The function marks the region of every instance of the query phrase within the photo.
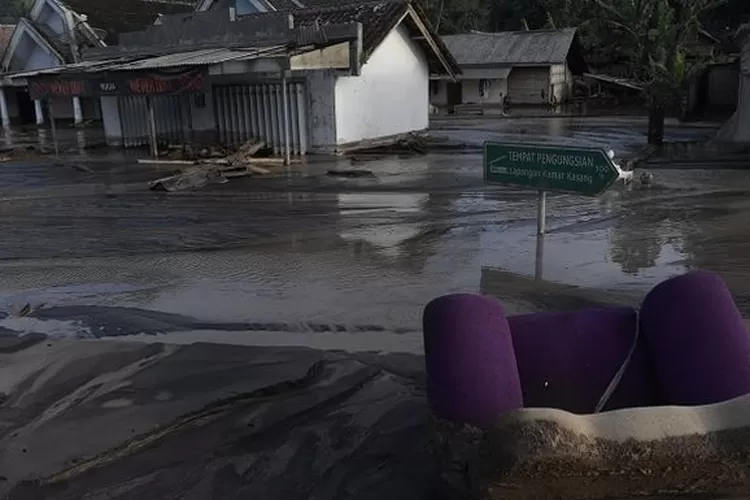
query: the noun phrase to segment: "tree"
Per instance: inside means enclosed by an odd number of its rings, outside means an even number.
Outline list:
[[[595,0],[604,12],[608,24],[616,31],[620,49],[627,60],[631,76],[642,84],[649,116],[648,133],[648,144],[659,144],[663,143],[665,118],[669,109],[676,107],[689,77],[704,67],[709,60],[705,55],[693,54],[688,58],[688,50],[698,45],[701,17],[726,1],[724,0]]]
[[[488,9],[484,0],[422,0],[421,4],[431,22],[440,35],[448,34],[463,33],[473,30],[487,30]]]
[[[31,0],[5,0],[0,2],[0,21],[16,23],[18,19],[26,15],[32,4]]]

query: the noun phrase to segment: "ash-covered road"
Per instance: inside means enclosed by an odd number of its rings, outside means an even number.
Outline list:
[[[560,195],[549,197],[543,283],[533,283],[535,193],[483,185],[480,152],[471,150],[417,156],[309,162],[290,177],[240,179],[190,192],[166,194],[147,191],[145,182],[163,175],[168,168],[113,162],[87,163],[88,173],[65,165],[4,164],[0,169],[1,233],[0,263],[3,279],[0,302],[8,312],[19,305],[131,307],[191,316],[212,323],[230,322],[256,325],[246,342],[420,352],[420,309],[432,296],[455,291],[481,291],[502,297],[511,311],[579,307],[593,299],[635,303],[655,282],[694,266],[720,272],[728,280],[745,312],[750,313],[747,247],[750,203],[750,170],[658,170],[653,187],[618,188],[597,199]],[[518,138],[608,146],[618,151],[631,149],[641,140],[646,126],[639,119],[567,119],[505,120],[489,118],[440,122],[432,134],[479,145],[483,139]],[[10,317],[3,322],[4,327],[67,336],[100,336],[85,325],[35,321]],[[372,170],[374,178],[343,179],[325,175],[333,167]],[[713,132],[709,127],[668,128],[675,139],[699,139]],[[558,284],[584,287],[577,291]]]
[[[566,119],[509,120],[473,119],[438,122],[434,134],[468,143],[466,150],[418,156],[312,161],[287,177],[241,179],[191,192],[168,194],[149,192],[146,183],[170,171],[109,158],[75,169],[75,161],[0,163],[0,310],[0,493],[12,499],[115,498],[284,498],[431,498],[432,467],[422,376],[420,317],[424,304],[437,295],[456,291],[483,292],[501,297],[510,312],[576,308],[607,302],[635,304],[659,280],[694,267],[720,272],[731,286],[745,315],[750,313],[750,224],[750,170],[658,170],[653,187],[613,190],[597,200],[556,194],[549,197],[543,281],[534,281],[536,193],[483,185],[479,147],[485,139],[559,142],[632,151],[645,139],[645,122],[637,119]],[[709,138],[712,127],[669,127],[667,136],[684,140]],[[58,339],[117,338],[155,343],[57,342],[36,334],[17,339],[16,333],[42,333]],[[325,175],[330,168],[368,169],[374,177],[346,180]],[[202,344],[176,348],[196,341],[247,344],[246,349]],[[26,302],[33,306],[30,315],[18,314]]]

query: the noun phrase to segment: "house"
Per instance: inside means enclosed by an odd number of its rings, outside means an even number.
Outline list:
[[[737,143],[750,144],[750,24],[745,24],[738,29],[735,39],[740,50],[739,88],[737,94],[737,107],[735,112],[719,131],[716,138],[719,142],[733,142]]]
[[[105,46],[107,42],[115,42],[117,32],[141,29],[152,23],[160,13],[193,11],[193,3],[141,0],[120,0],[109,2],[104,9],[99,0],[35,0],[30,9],[28,16],[21,19],[15,27],[0,61],[0,109],[3,127],[7,127],[12,122],[44,124],[46,114],[50,113],[57,118],[68,119],[80,125],[85,119],[98,119],[101,115],[98,100],[86,97],[55,97],[46,104],[30,98],[26,82],[22,79],[9,79],[8,75],[19,72],[60,66],[80,61],[82,52],[85,48]]]
[[[429,80],[431,73],[453,79],[461,70],[418,8],[407,0],[381,0],[372,2],[339,4],[335,6],[238,15],[235,8],[214,8],[190,14],[163,16],[159,23],[140,32],[120,35],[120,45],[84,51],[84,61],[55,72],[46,71],[17,75],[31,80],[36,97],[51,98],[61,91],[101,98],[105,132],[109,144],[131,146],[155,145],[162,140],[174,142],[239,144],[255,138],[263,141],[277,153],[304,154],[310,151],[335,152],[367,141],[393,138],[400,134],[427,129],[429,120]]]
[[[442,39],[459,64],[462,73],[458,82],[454,83],[438,78],[433,79],[431,97],[432,104],[439,106],[462,104],[501,104],[506,97],[509,103],[523,105],[536,105],[562,103],[571,98],[573,86],[573,75],[580,75],[588,70],[582,55],[582,49],[575,29],[559,30],[542,30],[488,33],[478,32],[446,36]]]

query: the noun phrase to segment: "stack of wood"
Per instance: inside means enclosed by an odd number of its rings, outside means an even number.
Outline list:
[[[253,140],[244,144],[233,153],[222,157],[213,157],[197,159],[174,159],[139,160],[139,163],[181,165],[192,166],[175,174],[157,180],[150,183],[150,190],[176,191],[200,187],[212,183],[224,183],[229,179],[257,174],[262,175],[268,175],[272,171],[259,165],[272,163],[273,159],[255,157],[265,146],[265,142]]]

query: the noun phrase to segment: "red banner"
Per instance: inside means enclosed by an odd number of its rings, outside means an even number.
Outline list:
[[[98,96],[133,95],[154,96],[199,93],[208,90],[208,75],[202,68],[178,73],[147,73],[143,72],[133,73],[124,72],[117,73],[77,75],[43,76],[29,78],[29,92],[32,99],[42,99],[51,97]]]

